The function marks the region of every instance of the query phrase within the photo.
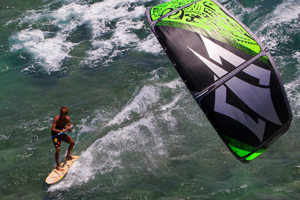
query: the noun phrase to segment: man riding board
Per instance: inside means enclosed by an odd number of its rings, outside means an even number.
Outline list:
[[[68,115],[68,108],[65,106],[63,106],[60,110],[60,115],[57,115],[54,119],[52,125],[51,131],[52,135],[52,139],[56,150],[55,155],[56,165],[57,165],[56,169],[60,171],[64,171],[59,165],[59,157],[61,142],[62,141],[66,142],[70,144],[68,150],[67,154],[66,159],[73,159],[73,158],[70,154],[75,144],[75,142],[66,134],[64,133],[67,131],[71,132],[72,126],[71,128],[71,124],[70,117],[66,116]]]

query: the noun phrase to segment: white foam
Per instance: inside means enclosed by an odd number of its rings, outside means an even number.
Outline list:
[[[297,21],[299,17],[300,11],[300,2],[298,1],[294,1],[286,0],[281,4],[277,6],[275,10],[263,18],[260,18],[256,21],[260,23],[261,25],[256,29],[258,30],[254,33],[259,36],[262,41],[267,44],[268,48],[272,49],[276,49],[276,46],[280,43],[285,42],[289,40],[289,35],[284,34],[283,35],[281,30],[279,29],[286,29],[286,27],[282,27],[283,25],[287,25],[291,27],[290,23],[294,21],[295,20]],[[293,26],[299,26],[298,23],[297,24],[293,24]],[[260,33],[265,32],[262,34]],[[256,24],[256,22],[253,23]]]
[[[299,87],[300,83],[300,79],[298,75],[297,78],[288,83],[284,85],[287,95],[287,96],[292,108],[292,113],[294,117],[295,118],[296,118],[300,117],[300,91]],[[292,57],[298,61],[296,65],[298,70],[300,69],[300,51],[296,52],[295,53]],[[284,63],[281,64],[284,65]]]
[[[292,57],[297,59],[299,64],[300,64],[300,52],[298,51],[294,53],[296,54],[292,55],[294,56]]]
[[[178,95],[174,97],[172,102],[169,103],[161,106],[161,111],[163,111],[160,118],[161,118],[161,120],[165,122],[168,127],[174,128],[177,124],[177,120],[175,116],[173,114],[172,116],[172,111],[176,110],[180,110],[180,106],[177,104],[181,98],[181,97],[182,96]]]
[[[294,19],[296,19],[299,17],[300,11],[300,2],[298,1],[285,0],[282,4],[278,5],[276,9],[271,13],[267,15],[264,23],[260,28],[260,29],[264,29],[268,26],[278,24],[287,23],[285,22],[290,22]]]
[[[150,113],[147,111],[153,109],[153,106],[157,105],[158,102],[165,102],[161,106],[160,111],[164,111],[161,117],[168,122],[173,125],[177,124],[175,118],[171,117],[171,113],[172,109],[179,109],[178,104],[179,100],[182,100],[182,96],[185,91],[184,89],[184,84],[178,79],[174,79],[176,80],[166,83],[161,83],[153,85],[145,85],[142,89],[136,88],[136,91],[132,98],[125,106],[106,126],[119,125],[123,123],[123,122],[131,120],[135,116],[137,116],[132,114],[135,113],[141,116],[146,116]],[[161,98],[164,98],[160,96],[161,90],[165,90],[169,89],[175,93],[178,93],[172,98],[171,102],[166,102]],[[156,77],[157,70],[153,71],[153,76]]]
[[[0,140],[5,140],[9,139],[11,135],[6,136],[8,135],[0,135]]]
[[[299,90],[300,80],[299,78],[291,82],[284,85],[287,95],[289,102],[290,103],[292,108],[292,113],[294,117],[295,118],[296,118],[300,117],[300,94]]]
[[[157,54],[165,54],[161,46],[154,35],[155,34],[151,34],[145,39],[140,41],[138,44],[136,49],[139,51],[143,51],[148,53]]]
[[[235,16],[236,17],[241,21],[243,21],[243,17],[252,13],[255,13],[259,6],[255,6],[251,8],[252,7],[243,7],[241,3],[237,0],[227,1],[229,0],[221,0],[220,3],[222,3],[224,7],[225,7],[232,12]]]
[[[164,83],[163,83],[156,84],[162,87],[166,87],[174,90],[180,88],[184,88],[185,86],[181,79],[177,78],[179,79],[175,79],[172,81]]]
[[[137,6],[134,8],[134,12],[128,12],[128,8],[131,2],[125,3],[127,1],[117,1],[113,4],[109,1],[105,1],[100,4],[94,4],[91,13],[102,13],[97,15],[91,15],[94,17],[90,19],[93,30],[93,50],[87,51],[89,58],[87,58],[86,62],[97,62],[102,61],[104,57],[108,57],[107,62],[111,61],[115,57],[122,54],[126,49],[126,48],[133,49],[139,46],[140,40],[137,35],[130,30],[138,30],[144,27],[145,25],[143,20],[136,20],[144,15],[145,9],[143,6]],[[109,33],[113,33],[109,40],[97,39],[100,37]],[[107,26],[116,21],[115,27],[113,30]],[[116,5],[121,5],[123,6],[116,7]],[[141,50],[138,47],[137,50]]]
[[[124,109],[111,120],[108,124],[108,126],[110,126],[116,124],[120,124],[127,120],[130,120],[132,116],[131,113],[134,112],[139,114],[147,112],[148,108],[152,105],[156,104],[159,99],[159,90],[153,86],[145,86],[139,91],[137,91],[138,93],[133,99],[129,101],[127,105],[125,105]]]
[[[89,40],[93,47],[86,50],[86,56],[81,60],[81,64],[93,65],[102,62],[107,63],[111,61],[117,56],[122,55],[124,51],[132,50],[143,51],[147,49],[152,49],[150,52],[154,51],[159,52],[160,46],[158,43],[153,43],[152,35],[146,39],[150,42],[141,41],[137,35],[131,30],[139,30],[145,27],[144,18],[144,13],[146,8],[141,4],[148,0],[137,2],[133,0],[119,0],[113,1],[108,0],[96,3],[90,5],[78,2],[67,4],[56,10],[51,11],[47,8],[52,4],[45,6],[44,10],[34,10],[26,12],[24,17],[17,19],[19,26],[30,26],[10,37],[13,44],[11,50],[14,51],[22,49],[29,52],[33,55],[34,63],[24,70],[33,70],[38,66],[43,66],[49,73],[60,70],[66,57],[70,57],[69,52],[79,44],[66,40],[75,30],[78,26],[85,25],[90,29],[92,37]],[[35,29],[31,27],[38,25],[40,28],[41,24],[44,26],[58,27],[52,30],[42,31],[42,29]],[[10,20],[6,25],[13,23]],[[145,46],[149,44],[149,48]],[[102,36],[109,35],[106,37]]]
[[[27,31],[23,32],[23,31],[19,33],[20,38],[24,36],[25,35],[33,35],[34,40],[28,41],[23,43],[23,47],[27,49],[32,53],[34,54],[35,61],[42,64],[46,69],[49,72],[54,71],[58,71],[60,67],[62,64],[63,59],[65,59],[75,44],[74,44],[70,42],[66,42],[65,39],[66,36],[58,34],[55,38],[50,38],[46,39],[42,36],[37,38],[35,34],[37,32],[41,32],[37,30],[32,30],[34,31]]]

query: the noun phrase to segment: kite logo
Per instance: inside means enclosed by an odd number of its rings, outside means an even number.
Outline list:
[[[227,89],[229,89],[242,101],[250,108],[259,115],[271,122],[275,124],[282,125],[281,121],[280,121],[276,112],[272,101],[270,88],[269,88],[271,72],[254,64],[251,64],[242,71],[259,80],[259,84],[264,87],[259,87],[251,84],[234,76],[228,80],[226,83],[215,90],[215,98],[214,111],[227,116],[241,123],[254,133],[261,142],[263,141],[266,124],[267,123],[258,117],[257,122],[244,112],[236,107],[226,103],[227,95]],[[201,36],[209,56],[213,60],[220,65],[215,64],[188,47],[188,49],[192,52],[215,74],[214,78],[216,80],[228,73],[228,72],[221,67],[223,64],[221,58],[222,58],[236,67],[245,62],[245,60],[224,48],[211,41],[205,37]]]

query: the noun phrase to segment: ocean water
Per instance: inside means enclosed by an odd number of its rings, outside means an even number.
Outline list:
[[[248,164],[243,164],[236,160],[222,142],[192,97],[147,25],[144,14],[146,8],[167,1],[158,0],[1,0],[0,5],[0,156],[0,200],[23,199],[172,199],[239,199],[243,200],[252,199],[278,200],[300,199],[300,136],[298,130],[300,126],[300,74],[298,70],[300,66],[300,0],[218,0],[233,13],[257,35],[270,50],[280,72],[292,110],[294,119],[289,131],[271,146],[260,156]],[[50,186],[45,183],[45,179],[55,166],[54,147],[51,140],[50,133],[53,117],[59,114],[59,110],[62,105],[68,106],[71,122],[79,121],[70,135],[76,143],[72,155],[82,155],[72,167],[65,178],[58,183]],[[60,159],[65,157],[68,145],[62,143]]]

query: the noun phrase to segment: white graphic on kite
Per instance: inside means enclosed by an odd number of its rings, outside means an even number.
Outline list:
[[[264,88],[255,86],[244,81],[236,77],[233,77],[224,84],[251,109],[264,118],[275,124],[282,125],[275,110],[271,97],[270,88]],[[262,143],[264,137],[265,125],[265,121],[259,118],[257,122],[241,110],[225,102],[227,98],[226,93],[227,88],[223,85],[215,90],[215,100],[214,111],[225,115],[241,123],[254,133]],[[218,63],[222,66],[221,57],[236,67],[242,64],[245,60],[236,55],[211,41],[205,37],[201,36],[210,58]],[[251,64],[242,71],[249,75],[258,79],[260,85],[269,87],[271,72],[258,66]],[[216,80],[228,73],[228,72],[219,66],[211,62],[190,48],[188,47],[192,52],[214,72]]]

